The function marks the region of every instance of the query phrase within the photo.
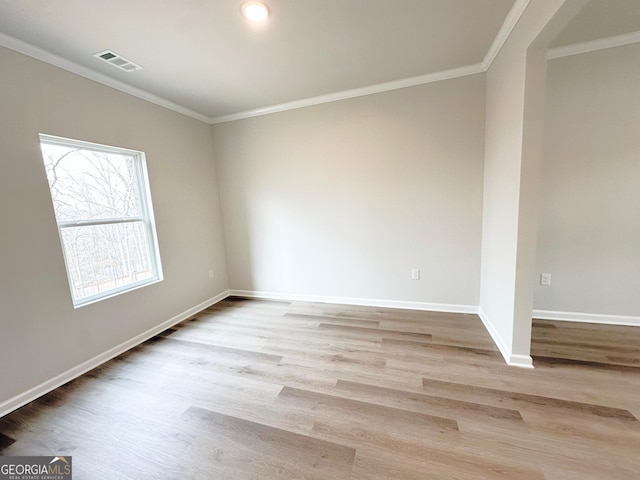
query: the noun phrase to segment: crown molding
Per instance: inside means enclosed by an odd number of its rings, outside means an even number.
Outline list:
[[[549,49],[547,57],[549,60],[574,55],[623,46],[636,43],[640,43],[640,31],[636,31],[625,34],[603,38],[595,40],[562,46]]]
[[[208,124],[218,124],[343,100],[451,79],[486,72],[490,67],[518,22],[531,0],[516,0],[482,62],[480,63],[379,84],[322,95],[216,117],[210,117],[101,73],[6,34],[0,33],[0,45],[52,65],[149,102]],[[575,44],[553,48],[548,51],[548,59],[552,59],[631,44],[640,43],[640,30],[626,34]]]
[[[529,4],[530,0],[516,0],[483,60],[481,63],[433,73],[370,86],[328,94],[310,98],[270,106],[212,118],[211,124],[224,123],[239,120],[316,105],[342,100],[414,86],[480,73],[485,73],[494,60]]]
[[[294,101],[217,117],[213,118],[211,124],[217,124],[296,109],[363,96],[431,83],[454,78],[482,73],[486,71],[481,63],[461,67],[403,79],[354,89],[342,91]]]
[[[184,115],[206,123],[211,123],[211,118],[155,95],[121,81],[115,79],[89,68],[76,63],[63,57],[51,53],[45,50],[23,41],[2,33],[0,33],[0,45],[20,53],[86,78],[123,92],[168,109]]]
[[[44,62],[152,103],[203,122],[209,124],[214,124],[227,122],[259,116],[362,96],[405,88],[485,72],[486,70],[482,64],[475,64],[389,82],[294,101],[217,117],[210,117],[197,112],[106,75],[13,37],[0,32],[0,45],[28,56]]]
[[[487,71],[495,59],[526,9],[530,1],[531,0],[516,0],[494,40],[483,60],[482,64],[485,71]]]

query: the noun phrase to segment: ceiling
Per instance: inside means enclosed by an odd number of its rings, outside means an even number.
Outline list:
[[[271,12],[269,20],[257,28],[239,14],[244,0],[0,0],[0,32],[211,118],[432,73],[482,62],[515,0],[266,0]],[[91,56],[108,48],[144,68],[127,74]]]
[[[253,26],[239,14],[244,0],[0,0],[0,44],[33,56],[210,123],[281,110],[287,105],[313,104],[313,98],[335,99],[422,83],[436,79],[484,71],[530,0],[264,0],[272,12],[267,22]],[[556,46],[631,31],[640,19],[640,0],[593,0],[558,38]],[[96,58],[92,54],[108,49],[143,67],[128,74]],[[613,19],[602,25],[603,16]]]
[[[571,21],[553,41],[550,47],[556,47],[574,44],[636,32],[640,30],[640,0],[591,0]]]

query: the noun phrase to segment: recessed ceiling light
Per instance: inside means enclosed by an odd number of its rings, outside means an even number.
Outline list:
[[[269,10],[267,6],[263,3],[259,1],[248,1],[242,5],[242,12],[243,16],[249,20],[257,22],[265,20],[269,15]]]

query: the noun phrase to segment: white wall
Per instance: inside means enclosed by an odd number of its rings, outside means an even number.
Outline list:
[[[544,51],[545,45],[552,37],[584,4],[584,0],[551,0],[544,2],[530,2],[487,73],[486,125],[480,314],[508,363],[525,367],[531,365],[530,350],[531,319],[536,241],[536,217],[538,170],[543,128],[544,81],[546,64]]]
[[[0,265],[0,412],[9,399],[84,362],[228,289],[216,180],[212,161],[213,151],[209,126],[4,48],[0,49]],[[71,299],[47,181],[39,148],[38,132],[145,151],[165,280],[157,284],[74,310]],[[213,281],[208,278],[209,267],[217,272]]]
[[[536,271],[552,273],[552,286],[535,286],[535,308],[552,312],[597,314],[606,317],[613,315],[635,316],[640,325],[640,91],[640,45],[636,44],[552,60],[548,68],[544,156],[540,197],[540,217]]]
[[[420,303],[424,305],[473,306],[478,304],[484,128],[484,75],[476,75],[213,126],[215,156],[220,180],[231,289],[272,293]],[[414,267],[421,268],[422,280],[412,282],[409,271]]]

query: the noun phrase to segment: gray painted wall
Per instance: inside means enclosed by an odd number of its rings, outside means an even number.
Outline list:
[[[231,288],[266,292],[474,307],[479,304],[507,353],[528,354],[526,322],[514,321],[517,289],[532,288],[531,281],[516,283],[519,241],[531,251],[533,241],[517,237],[523,222],[536,222],[529,213],[523,215],[521,193],[523,144],[525,52],[533,38],[564,1],[532,4],[486,77],[477,75],[219,125],[212,127],[0,47],[0,144],[3,148],[0,163],[0,404]],[[638,315],[638,204],[638,101],[634,81],[638,78],[637,45],[550,62],[548,121],[537,270],[553,273],[553,286],[545,292],[536,287],[536,308],[628,315]],[[78,309],[73,309],[38,140],[38,132],[146,151],[165,281]],[[410,280],[409,273],[415,266],[423,271],[421,281]],[[217,274],[211,281],[206,274],[210,268]]]
[[[220,182],[231,289],[278,293],[473,306],[478,304],[484,134],[484,75],[477,75],[213,126],[215,155]],[[413,267],[421,268],[421,280],[410,280],[410,272]]]
[[[638,88],[640,75],[640,45],[636,44],[552,60],[548,68],[544,156],[542,174],[536,271],[552,273],[552,286],[541,286],[536,282],[534,307],[541,310],[609,315],[640,316],[640,97]]]
[[[207,125],[4,48],[0,48],[0,143],[2,147],[0,183],[0,394],[0,403],[98,355],[227,289],[226,266],[210,129]],[[53,209],[39,145],[38,133],[43,133],[145,151],[146,155],[164,275],[163,282],[76,309],[72,304]],[[210,267],[217,273],[213,281],[207,276]]]

